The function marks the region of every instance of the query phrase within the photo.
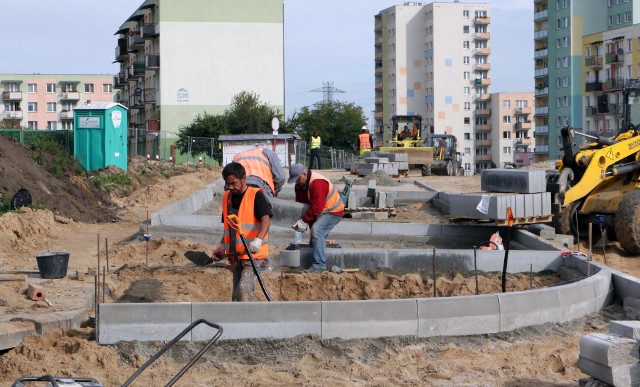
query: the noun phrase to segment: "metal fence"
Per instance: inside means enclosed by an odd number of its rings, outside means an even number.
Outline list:
[[[204,164],[212,166],[219,165],[217,160],[221,160],[222,151],[219,148],[215,138],[203,137],[187,137],[188,149],[186,153],[181,153],[176,146],[176,142],[178,138],[176,134],[168,131],[148,132],[144,129],[130,129],[128,138],[129,150],[129,156],[135,156],[148,157],[165,161],[171,160],[179,164]]]
[[[352,161],[358,157],[354,154],[343,150],[338,150],[331,147],[320,147],[320,159],[321,169],[350,169]],[[297,162],[309,167],[310,155],[310,150],[306,141],[298,141],[295,145],[295,158]],[[318,169],[315,161],[312,169]]]
[[[73,130],[46,130],[24,129],[0,129],[0,135],[10,138],[23,145],[30,146],[39,141],[46,140],[58,143],[71,154],[73,154],[74,141],[73,136]]]

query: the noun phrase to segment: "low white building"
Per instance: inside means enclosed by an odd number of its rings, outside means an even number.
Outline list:
[[[218,142],[223,154],[222,161],[223,166],[233,161],[233,157],[238,153],[251,149],[257,145],[261,145],[275,152],[278,156],[281,166],[287,167],[296,162],[295,147],[296,141],[300,140],[300,135],[286,133],[277,135],[267,134],[230,135],[222,135],[218,137]]]

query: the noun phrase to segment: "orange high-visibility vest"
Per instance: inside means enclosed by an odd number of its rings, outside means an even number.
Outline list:
[[[245,169],[247,176],[257,176],[267,183],[271,189],[271,192],[276,193],[273,181],[273,176],[270,163],[267,157],[263,153],[262,148],[255,148],[250,150],[244,151],[234,155],[233,160],[234,161],[242,164]]]
[[[329,191],[326,198],[326,202],[323,209],[323,212],[338,212],[344,210],[344,204],[341,199],[339,194],[332,183],[328,179],[317,172],[313,171],[310,178],[308,182],[309,186],[316,180],[323,180],[328,182],[329,186]],[[308,191],[309,202],[311,201],[310,192]]]
[[[370,136],[368,133],[362,133],[357,137],[359,137],[360,147],[359,149],[361,150],[366,149],[371,149]]]
[[[263,189],[252,187],[248,187],[244,195],[237,213],[247,245],[248,245],[257,237],[260,226],[260,220],[255,218],[254,213],[255,194]],[[224,224],[224,230],[223,243],[226,255],[231,253],[232,233],[235,235],[235,252],[239,252],[238,259],[249,259],[241,239],[234,229],[229,226],[227,218],[231,211],[231,202],[230,191],[225,191],[223,197],[222,205]],[[260,251],[251,255],[256,259],[263,259],[268,257],[268,232],[264,237]]]

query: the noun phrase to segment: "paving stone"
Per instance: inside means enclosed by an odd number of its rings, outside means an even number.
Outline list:
[[[529,231],[534,234],[539,236],[544,239],[549,240],[554,240],[555,238],[555,230],[553,227],[543,224],[532,224],[528,226],[528,231]]]
[[[617,387],[636,387],[640,385],[640,363],[629,365],[609,367],[579,356],[579,360],[578,364],[581,371],[601,381]]]
[[[640,359],[639,344],[637,340],[611,333],[591,333],[580,338],[580,357],[585,358],[605,366],[612,367],[637,363]]]
[[[640,321],[634,320],[626,320],[624,321],[610,321],[609,326],[609,332],[622,336],[636,340],[640,339]]]
[[[481,190],[487,192],[518,193],[541,193],[546,191],[546,170],[534,170],[496,169],[486,169],[481,171]]]

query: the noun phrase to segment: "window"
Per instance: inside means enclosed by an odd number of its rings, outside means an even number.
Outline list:
[[[511,131],[503,131],[503,139],[510,139],[511,137]]]
[[[470,79],[470,72],[466,71],[464,72],[463,73],[463,78],[467,80]]]
[[[464,95],[470,95],[470,87],[464,87]]]
[[[465,110],[469,111],[471,107],[471,103],[469,102],[465,102],[464,105],[464,110]]]
[[[468,156],[469,154],[470,156],[470,148],[464,148],[464,155]]]
[[[86,84],[85,83],[84,88],[85,93],[93,93],[94,91],[94,85],[92,84]]]
[[[469,64],[470,62],[470,57],[468,56],[464,56],[463,59],[463,63],[465,64]]]
[[[56,126],[57,122],[55,121],[47,121],[47,129],[52,130],[56,130]]]
[[[628,11],[627,10],[624,14],[624,21],[626,22],[630,22],[631,20],[630,16],[630,12]]]
[[[468,34],[469,32],[469,26],[463,26],[463,33]]]
[[[466,125],[470,125],[470,118],[468,117],[464,117],[464,124]]]
[[[47,102],[47,112],[56,112],[56,103],[54,102]]]
[[[28,129],[33,129],[33,130],[37,129],[37,121],[28,121]]]
[[[463,41],[463,48],[468,49],[470,47],[469,42],[470,41]]]
[[[511,147],[503,147],[503,154],[506,155],[510,155],[511,153]]]
[[[613,24],[613,16],[609,16],[608,19],[608,26],[612,26]]]
[[[511,116],[506,115],[504,116],[503,117],[503,123],[507,124],[511,123]]]
[[[37,93],[37,84],[30,84],[32,83],[28,84],[28,93]]]
[[[503,100],[503,107],[508,109],[509,107],[510,109],[510,100]]]
[[[617,14],[616,17],[616,24],[621,24],[622,20],[622,14]]]
[[[73,128],[73,121],[63,121],[61,124],[61,129],[70,130],[74,129]]]
[[[35,102],[28,102],[28,112],[37,112],[37,103]]]
[[[528,107],[528,101],[526,100],[516,100],[516,108],[524,108]]]
[[[55,93],[56,91],[56,87],[54,83],[47,83],[46,88],[46,92],[49,93]]]
[[[466,132],[468,133],[464,133],[464,140],[470,140],[470,133]]]
[[[104,93],[112,93],[112,84],[103,84],[102,91]]]
[[[467,10],[463,10],[463,18],[467,18],[468,20],[469,16],[469,11]]]

